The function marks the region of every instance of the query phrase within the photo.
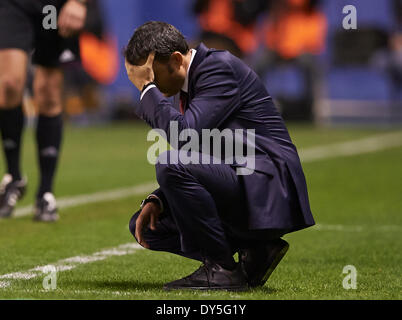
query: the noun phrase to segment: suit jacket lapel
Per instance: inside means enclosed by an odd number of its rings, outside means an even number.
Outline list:
[[[206,56],[208,52],[208,48],[202,43],[200,43],[195,49],[197,50],[196,54],[190,68],[188,78],[189,78],[188,93],[187,106],[189,102],[193,98],[194,94],[193,89],[194,85],[193,76],[194,72],[202,61],[203,61]]]

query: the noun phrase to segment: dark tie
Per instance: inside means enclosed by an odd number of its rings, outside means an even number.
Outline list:
[[[187,93],[181,90],[180,93],[180,111],[183,115],[184,114],[187,102],[187,95],[188,97]]]

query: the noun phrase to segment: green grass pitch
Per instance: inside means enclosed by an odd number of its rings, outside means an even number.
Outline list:
[[[33,223],[31,215],[0,221],[0,299],[231,299],[401,299],[402,232],[402,145],[350,156],[339,156],[303,163],[309,191],[312,210],[318,226],[286,235],[285,239],[290,243],[290,249],[264,287],[244,292],[196,292],[188,291],[166,292],[162,290],[163,284],[189,274],[198,267],[200,263],[167,253],[137,250],[129,254],[113,254],[102,260],[76,264],[75,268],[57,272],[57,286],[55,290],[44,290],[42,283],[46,274],[27,279],[1,277],[7,274],[23,273],[35,268],[77,256],[95,257],[97,252],[135,242],[128,230],[128,221],[146,193],[126,197],[121,199],[100,201],[60,209],[60,221],[54,224]],[[139,123],[122,124],[85,128],[67,126],[55,189],[57,197],[65,198],[139,185],[155,180],[154,167],[147,162],[146,150],[153,143],[145,141],[148,127]],[[308,126],[289,124],[289,130],[298,150],[384,134],[387,130],[365,129],[321,129]],[[28,178],[28,192],[18,208],[32,204],[37,183],[36,153],[32,129],[25,131],[23,151],[23,169]],[[346,290],[342,285],[346,274],[341,273],[346,265],[353,265],[357,271],[357,288]],[[5,161],[1,161],[1,172]]]

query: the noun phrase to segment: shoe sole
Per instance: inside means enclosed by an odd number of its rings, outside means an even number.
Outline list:
[[[273,272],[284,256],[288,250],[289,249],[289,245],[287,242],[282,249],[278,252],[274,259],[272,263],[262,278],[257,284],[253,283],[249,283],[249,286],[252,288],[263,286],[267,281],[270,276]]]

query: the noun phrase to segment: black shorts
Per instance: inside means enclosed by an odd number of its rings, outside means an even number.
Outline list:
[[[76,58],[79,54],[77,37],[66,39],[60,37],[57,30],[45,30],[42,23],[45,16],[40,12],[33,13],[25,10],[11,0],[0,0],[0,49],[21,49],[29,54],[33,53],[32,59],[33,63],[46,67],[58,67],[60,64],[60,57],[63,52],[68,49],[73,53]],[[57,8],[59,13],[60,8]]]

